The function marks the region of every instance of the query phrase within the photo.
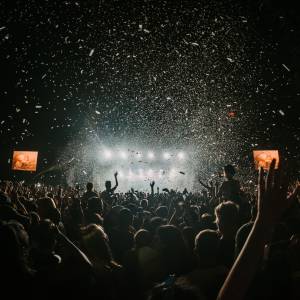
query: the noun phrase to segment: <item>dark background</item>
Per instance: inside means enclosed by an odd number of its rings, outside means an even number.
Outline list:
[[[288,161],[288,166],[296,177],[299,167],[300,35],[300,24],[297,1],[219,0],[195,1],[94,1],[53,1],[30,0],[26,1],[0,1],[0,55],[1,63],[0,98],[1,102],[0,121],[0,177],[5,178],[12,176],[10,158],[13,150],[39,150],[39,172],[74,156],[78,159],[85,148],[100,143],[115,145],[119,143],[153,145],[160,147],[191,147],[197,153],[196,158],[212,170],[226,162],[233,162],[247,171],[251,166],[251,154],[253,149],[279,149]]]

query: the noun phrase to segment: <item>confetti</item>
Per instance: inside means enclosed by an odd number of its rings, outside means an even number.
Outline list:
[[[281,65],[285,68],[283,69],[286,69],[289,73],[291,70],[284,64]]]
[[[95,49],[91,49],[89,54],[90,58],[94,53]]]

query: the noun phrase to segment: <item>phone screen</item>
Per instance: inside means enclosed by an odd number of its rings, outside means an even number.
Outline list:
[[[266,170],[269,169],[271,163],[273,159],[276,159],[276,162],[275,169],[278,169],[279,161],[279,151],[277,150],[253,150],[253,154],[255,166],[256,169],[259,169],[261,167]]]

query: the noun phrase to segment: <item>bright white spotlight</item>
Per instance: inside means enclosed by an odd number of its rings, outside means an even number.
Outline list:
[[[183,152],[179,152],[177,156],[179,160],[183,160],[185,158],[185,154]]]
[[[150,151],[149,153],[148,151],[148,158],[150,159],[154,159],[154,153]]]
[[[129,169],[128,176],[128,180],[132,180],[134,175],[132,171],[130,170]]]
[[[170,159],[171,155],[170,153],[166,152],[163,154],[164,159],[166,159],[166,160]]]
[[[121,179],[122,177],[123,179],[124,175],[122,171],[118,171],[118,174]]]
[[[151,177],[153,176],[153,170],[151,169],[149,169],[147,173],[148,176]]]
[[[112,152],[109,150],[105,150],[104,152],[104,156],[106,159],[110,159],[112,156]]]
[[[164,173],[163,169],[160,169],[159,172],[158,177],[161,179],[162,178]]]
[[[173,178],[175,177],[177,172],[176,169],[175,170],[174,168],[170,170],[170,177]]]
[[[127,157],[127,153],[124,151],[120,151],[120,156],[122,159],[126,159]]]

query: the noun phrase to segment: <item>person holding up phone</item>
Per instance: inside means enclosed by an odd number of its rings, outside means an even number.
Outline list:
[[[235,168],[231,165],[227,165],[223,167],[225,180],[222,184],[217,194],[217,197],[227,201],[229,200],[235,203],[236,204],[240,205],[240,184],[238,180],[234,179],[235,173],[236,173]]]

